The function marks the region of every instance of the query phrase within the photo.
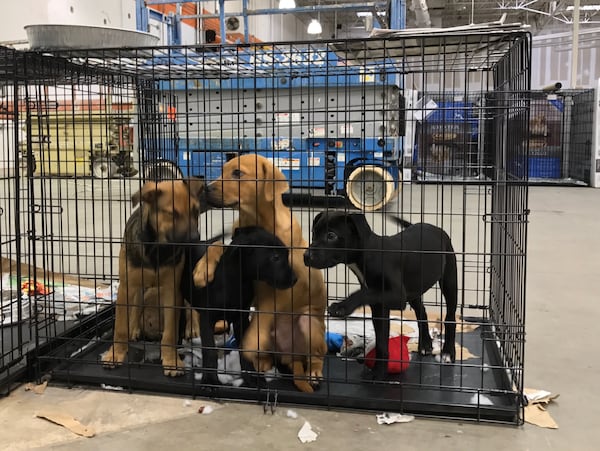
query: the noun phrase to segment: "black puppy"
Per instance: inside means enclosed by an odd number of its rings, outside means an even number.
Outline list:
[[[373,373],[374,378],[382,378],[387,372],[389,329],[389,316],[391,308],[403,310],[408,302],[416,313],[419,329],[418,352],[424,355],[432,352],[432,341],[428,328],[426,311],[421,296],[438,281],[446,301],[447,313],[444,321],[445,331],[445,341],[442,351],[442,362],[455,361],[455,315],[457,304],[457,270],[456,257],[449,237],[441,228],[425,223],[413,224],[398,218],[393,218],[406,229],[394,236],[379,236],[372,231],[363,214],[346,214],[342,212],[322,212],[313,220],[313,240],[304,256],[306,265],[323,269],[344,263],[355,273],[361,284],[361,289],[351,295],[344,301],[332,304],[328,308],[329,314],[336,317],[348,316],[361,305],[371,305],[372,319],[376,337],[376,361]]]
[[[183,295],[200,314],[200,332],[202,344],[203,370],[202,383],[213,385],[219,384],[217,373],[218,354],[214,339],[214,326],[220,320],[224,320],[233,325],[234,333],[237,343],[241,343],[249,322],[249,309],[254,298],[254,281],[262,281],[278,289],[287,289],[292,287],[298,279],[289,263],[289,250],[279,238],[259,226],[238,227],[233,234],[231,243],[226,248],[215,271],[214,279],[207,287],[199,288],[193,285],[193,269],[206,250],[206,246],[191,247],[188,252],[181,285]],[[240,364],[246,378],[247,372],[253,370],[251,363],[240,356]]]

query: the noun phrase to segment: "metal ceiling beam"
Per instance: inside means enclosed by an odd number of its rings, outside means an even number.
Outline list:
[[[571,88],[574,89],[577,87],[578,63],[579,45],[579,27],[580,5],[580,0],[574,0],[573,21],[573,27],[571,61]]]
[[[375,2],[371,3],[362,3],[360,4],[352,3],[332,5],[319,5],[303,7],[299,7],[292,9],[281,9],[277,8],[257,9],[255,10],[249,9],[245,12],[248,16],[263,15],[286,14],[315,13],[319,12],[362,11],[368,12],[378,8],[384,8],[387,3],[379,2]],[[217,13],[213,14],[181,15],[181,19],[202,18],[215,18],[221,16]],[[239,12],[226,12],[225,16],[229,17],[242,15],[243,14],[240,10]]]

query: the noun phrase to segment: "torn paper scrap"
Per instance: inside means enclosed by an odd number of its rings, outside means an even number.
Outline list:
[[[88,426],[85,426],[71,416],[67,414],[60,412],[45,411],[36,413],[36,417],[44,419],[64,427],[68,429],[72,432],[78,435],[90,438],[90,437],[94,437],[95,433],[94,429]]]
[[[44,381],[43,383],[39,384],[27,383],[25,386],[25,391],[31,391],[36,394],[43,394],[48,384],[48,381]]]
[[[123,391],[124,389],[124,387],[120,386],[114,386],[101,383],[101,388],[106,390],[119,391]]]
[[[378,414],[376,415],[378,424],[386,424],[401,423],[405,423],[413,421],[415,417],[411,415],[400,414],[396,413],[391,413],[385,412],[387,413]]]
[[[208,405],[205,406],[204,405],[202,411],[199,410],[199,413],[206,415],[211,414],[214,410],[214,408],[212,406]]]
[[[551,395],[551,392],[549,392],[545,390],[537,390],[529,389],[525,388],[524,392],[529,402],[545,398]]]
[[[529,403],[534,404],[542,403],[547,404],[551,401],[559,397],[559,394],[552,394],[551,392],[544,390],[539,390],[535,389],[525,388],[524,393],[526,396]]]
[[[312,428],[309,422],[305,421],[301,429],[299,430],[298,435],[299,440],[303,443],[307,443],[315,441],[317,438],[318,434],[312,430]]]
[[[290,418],[294,418],[294,419],[298,418],[298,416],[297,412],[291,409],[288,409],[286,413],[286,416]]]

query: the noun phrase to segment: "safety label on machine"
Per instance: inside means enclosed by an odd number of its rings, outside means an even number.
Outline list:
[[[352,124],[341,124],[339,128],[340,135],[345,136],[352,136],[354,132],[354,129]]]
[[[281,138],[273,141],[273,149],[276,150],[286,150],[291,148],[292,144],[290,140],[286,138]]]
[[[360,69],[360,74],[359,78],[361,83],[371,83],[375,81],[375,75],[373,71],[371,70],[367,70],[363,68]]]
[[[300,122],[301,118],[301,114],[299,113],[276,113],[275,116],[275,121],[280,124],[285,124],[296,123]]]
[[[325,137],[326,135],[326,131],[324,127],[315,127],[317,128],[310,129],[309,132],[309,136],[314,137]]]
[[[272,159],[273,163],[280,169],[285,170],[300,170],[300,160],[301,159],[297,158],[278,157]]]

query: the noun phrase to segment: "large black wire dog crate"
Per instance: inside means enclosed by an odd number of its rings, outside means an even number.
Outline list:
[[[21,218],[15,237],[21,246],[10,250],[15,260],[26,264],[35,289],[27,298],[36,310],[31,324],[35,342],[35,367],[38,377],[50,371],[55,380],[177,393],[264,401],[275,396],[279,401],[331,407],[415,412],[419,414],[511,422],[522,421],[527,203],[527,173],[515,172],[511,160],[526,160],[529,101],[529,35],[519,31],[496,31],[492,33],[405,35],[365,40],[268,44],[257,46],[187,47],[58,51],[51,54],[21,53],[15,87],[20,106],[14,109],[15,123],[23,123],[24,137],[15,145],[24,153],[28,171],[15,173],[14,185],[21,188],[22,203],[16,203],[10,219]],[[227,328],[220,342],[222,383],[209,391],[197,380],[199,347],[194,340],[179,341],[186,368],[184,376],[169,378],[162,373],[158,341],[130,342],[127,361],[117,369],[104,369],[101,358],[112,342],[119,269],[119,250],[127,219],[132,211],[131,195],[148,183],[180,176],[202,176],[209,182],[219,177],[224,161],[254,152],[272,160],[291,185],[285,197],[309,242],[312,219],[323,210],[353,211],[360,206],[374,230],[387,235],[400,231],[388,215],[439,226],[451,236],[458,261],[457,357],[455,363],[441,363],[436,356],[410,353],[407,370],[378,382],[366,381],[362,365],[373,344],[370,309],[357,310],[347,321],[325,317],[328,352],[324,357],[323,380],[315,393],[299,393],[282,367],[258,387],[238,386],[233,346]],[[415,122],[427,114],[427,103],[414,101],[416,84],[428,90],[465,96],[470,90],[485,91],[486,178],[477,183],[454,177],[452,183],[418,184],[403,176],[411,167]],[[112,178],[93,178],[87,168],[80,170],[77,139],[102,149],[112,144],[109,126],[96,133],[94,118],[110,116],[134,130],[134,161],[143,177],[118,174]],[[356,277],[343,266],[324,271],[329,303],[344,298],[359,287]],[[200,216],[200,235],[206,239],[229,231],[237,213],[229,209],[214,208]],[[400,347],[399,335],[405,336],[412,351],[419,325],[409,311],[393,312],[390,345]],[[437,352],[444,302],[437,287],[424,296]]]
[[[12,258],[16,255],[20,243],[17,234],[18,217],[16,213],[18,204],[15,203],[18,198],[17,182],[18,178],[14,171],[17,166],[15,151],[15,132],[19,130],[14,120],[16,116],[12,110],[12,100],[14,93],[16,57],[16,51],[2,48],[0,52],[0,94],[1,98],[0,135],[0,184],[1,188],[0,201],[0,237],[1,269],[0,290],[1,294],[0,307],[1,347],[0,362],[0,393],[5,393],[13,380],[18,376],[25,366],[25,355],[28,349],[27,345],[30,341],[30,328],[10,327],[14,324],[18,324],[23,318],[22,306],[19,300],[19,292],[9,288],[10,281],[9,276],[12,268],[16,274],[20,269]]]

